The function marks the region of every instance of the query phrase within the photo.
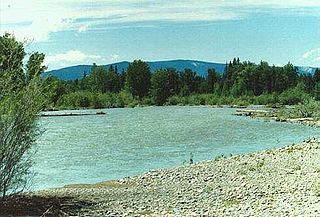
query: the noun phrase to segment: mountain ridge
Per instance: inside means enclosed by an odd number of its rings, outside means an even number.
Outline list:
[[[219,74],[223,74],[226,64],[227,63],[219,63],[203,61],[195,60],[177,59],[175,60],[151,61],[146,61],[150,68],[151,72],[154,72],[159,69],[164,68],[174,68],[178,71],[183,71],[186,67],[196,72],[201,76],[206,76],[208,68],[214,68]],[[84,74],[90,75],[91,65],[80,64],[82,65],[77,65],[65,67],[64,68],[47,71],[43,73],[42,77],[47,78],[45,77],[53,76],[59,78],[63,80],[74,80],[83,78]],[[119,62],[103,65],[105,68],[109,68],[111,65],[118,68],[118,72],[122,72],[126,70],[130,62],[128,61],[121,61]],[[309,74],[307,73],[313,74],[316,68],[315,67],[301,66],[297,66],[298,73],[303,74]]]

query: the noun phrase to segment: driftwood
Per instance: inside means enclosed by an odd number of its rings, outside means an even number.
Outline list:
[[[42,112],[41,117],[57,117],[72,116],[81,116],[96,115],[106,115],[106,112],[104,112],[100,111],[102,112],[90,113],[62,113],[58,114],[60,113],[50,114],[43,113]]]
[[[242,116],[251,116],[249,117],[256,116],[264,116],[268,113],[270,112],[266,110],[251,110],[243,109],[239,109],[238,111],[237,109],[235,115]]]

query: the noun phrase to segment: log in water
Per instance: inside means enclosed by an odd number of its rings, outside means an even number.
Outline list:
[[[60,113],[51,114],[53,113],[49,114],[44,114],[46,113],[41,114],[41,117],[55,117],[70,116],[81,116],[96,115],[106,115],[106,112],[99,111],[101,112],[91,113],[62,113],[58,114]]]

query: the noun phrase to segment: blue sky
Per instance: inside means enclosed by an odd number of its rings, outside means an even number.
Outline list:
[[[138,58],[149,61],[175,59],[190,59],[224,63],[235,57],[256,62],[263,60],[276,65],[283,65],[290,61],[295,65],[312,66],[320,67],[320,0],[304,0],[266,0],[262,1],[246,0],[179,0],[175,1],[163,0],[123,0],[119,1],[109,0],[1,0],[0,7],[0,33],[8,32],[12,33],[20,40],[27,40],[27,52],[40,51],[46,54],[45,64],[51,69],[80,64],[105,64],[124,60],[131,61]]]

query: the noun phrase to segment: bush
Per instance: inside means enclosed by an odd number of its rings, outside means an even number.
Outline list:
[[[44,55],[37,52],[31,55],[25,67],[23,65],[23,60],[26,54],[24,50],[24,46],[22,42],[17,42],[14,37],[9,34],[5,34],[4,36],[0,36],[0,198],[24,190],[27,185],[30,175],[30,168],[32,164],[31,155],[36,138],[39,134],[36,121],[38,117],[38,114],[43,105],[44,98],[43,94],[42,82],[39,75],[44,71],[46,67],[42,66]]]
[[[130,107],[134,107],[142,103],[133,97],[129,92],[123,91],[119,93],[102,93],[94,92],[94,93],[87,91],[79,91],[77,92],[72,92],[68,94],[65,94],[58,100],[57,105],[60,108],[70,109],[85,108],[94,108],[98,109],[105,108],[115,108]],[[143,103],[151,103],[145,99],[144,99]]]
[[[179,97],[175,95],[176,96],[172,96],[168,98],[166,105],[176,105],[180,104],[180,97]]]
[[[4,197],[8,194],[10,194],[24,190],[29,180],[30,174],[30,168],[32,164],[32,148],[39,133],[39,132],[36,122],[41,106],[40,100],[35,102],[35,99],[40,99],[40,92],[31,88],[27,88],[26,90],[17,94],[7,96],[0,101],[0,189],[1,197]]]
[[[308,99],[293,108],[284,108],[282,109],[277,112],[277,116],[281,118],[314,118],[315,120],[319,120],[320,118],[320,102],[313,99]]]
[[[258,96],[257,95],[254,99],[254,102],[253,103],[257,105],[273,105],[277,103],[279,101],[278,98],[277,94],[273,93],[271,94],[263,93],[262,95]]]
[[[292,88],[280,94],[279,98],[279,102],[284,105],[295,105],[301,103],[303,103],[306,99],[310,99],[311,98],[303,89],[300,85],[298,85],[294,88]]]

